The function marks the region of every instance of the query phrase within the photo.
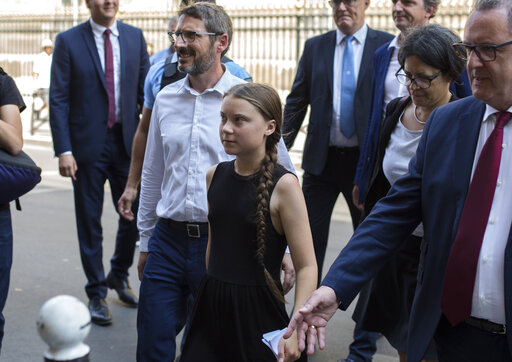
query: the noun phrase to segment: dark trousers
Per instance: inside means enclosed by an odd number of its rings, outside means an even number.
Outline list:
[[[509,349],[506,334],[494,334],[472,326],[463,322],[453,328],[443,314],[435,334],[434,339],[436,344],[439,362],[480,362],[484,361],[503,362],[508,362],[512,361],[512,357]]]
[[[318,281],[320,282],[322,277],[322,273],[329,233],[329,230],[333,208],[341,191],[347,203],[349,208],[354,229],[357,227],[360,219],[360,211],[352,204],[352,193],[354,176],[359,156],[359,151],[358,147],[343,149],[330,147],[326,164],[322,173],[318,176],[305,172],[303,178],[303,191],[305,198],[313,240],[316,259],[318,267]]]
[[[114,127],[114,130],[109,131],[103,150],[99,159],[92,163],[79,163],[76,175],[77,180],[73,181],[74,191],[76,220],[81,260],[88,281],[85,288],[88,298],[106,298],[107,292],[102,257],[103,256],[102,243],[103,239],[101,221],[104,198],[104,182],[109,181],[114,208],[117,213],[117,203],[125,187],[130,163],[130,159],[125,150],[120,127]],[[111,271],[122,280],[128,276],[128,270],[132,264],[138,232],[135,220],[131,222],[119,216],[115,250],[111,260]],[[138,201],[132,207],[135,215],[138,207]]]
[[[1,348],[4,331],[5,320],[2,312],[5,305],[8,293],[10,277],[10,272],[12,263],[13,243],[11,216],[9,207],[5,205],[0,205],[0,348]]]
[[[160,219],[157,223],[148,246],[148,256],[141,281],[137,322],[138,341],[137,346],[137,361],[170,362],[174,360],[176,349],[175,339],[187,319],[187,306],[190,295],[195,296],[198,290],[202,278],[206,271],[205,259],[208,236],[197,238],[189,237],[186,232],[172,228],[164,219]]]

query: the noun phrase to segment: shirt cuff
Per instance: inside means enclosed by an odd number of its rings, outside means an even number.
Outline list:
[[[148,248],[149,238],[142,236],[140,236],[139,252],[148,252]]]

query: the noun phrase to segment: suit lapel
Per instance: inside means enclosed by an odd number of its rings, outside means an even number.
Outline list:
[[[333,32],[328,33],[325,38],[325,43],[322,48],[326,49],[324,56],[324,66],[326,70],[327,77],[330,93],[332,96],[333,92],[333,81],[334,83],[333,74],[334,58],[334,54],[336,43],[336,31],[331,31]]]
[[[105,77],[103,69],[102,69],[96,45],[92,31],[92,29],[88,21],[83,24],[82,38],[83,38],[85,43],[98,75],[106,91]]]
[[[483,114],[485,110],[485,104],[479,100],[473,99],[466,109],[461,115],[460,120],[454,124],[456,135],[456,142],[455,151],[453,157],[453,161],[452,175],[453,185],[461,185],[460,192],[452,196],[456,197],[456,215],[452,237],[454,238],[466,196],[468,191],[476,147],[478,139]]]
[[[126,62],[128,58],[128,52],[127,48],[128,40],[124,30],[124,24],[117,20],[117,26],[119,34],[120,59],[120,65],[121,69],[120,76],[120,96],[122,96],[123,92],[124,77],[127,73],[126,66]]]
[[[365,77],[366,73],[370,72],[372,66],[373,58],[375,47],[372,46],[375,41],[376,36],[375,31],[368,27],[368,30],[360,66],[358,78],[358,83],[355,89],[359,89],[363,84]]]

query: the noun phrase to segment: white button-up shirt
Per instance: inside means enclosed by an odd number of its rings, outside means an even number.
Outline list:
[[[400,69],[400,65],[398,59],[398,54],[400,47],[398,42],[399,34],[389,43],[388,49],[392,49],[392,53],[387,70],[384,86],[383,104],[382,115],[382,119],[384,119],[387,105],[392,100],[398,97],[402,97],[408,95],[407,87],[403,84],[399,83],[396,77],[396,72]]]
[[[210,167],[220,162],[235,158],[225,152],[219,136],[220,109],[224,93],[234,86],[246,82],[234,76],[223,66],[225,72],[215,86],[200,93],[190,87],[188,74],[184,79],[169,85],[160,91],[156,98],[151,119],[142,173],[140,203],[138,214],[138,226],[141,241],[139,250],[143,252],[148,251],[148,243],[158,217],[191,222],[207,222],[208,209],[207,205],[206,172]],[[279,163],[289,170],[294,170],[282,139],[278,147]]]
[[[472,316],[485,319],[501,324],[506,324],[505,312],[504,281],[504,256],[512,222],[512,153],[508,145],[512,144],[512,121],[509,121],[504,130],[502,153],[500,167],[494,196],[480,252],[472,300]],[[473,172],[484,145],[494,128],[496,118],[494,114],[498,111],[487,105],[480,131],[474,159]],[[512,106],[508,111],[512,113]]]
[[[119,32],[117,26],[117,21],[115,21],[109,28],[111,31],[109,38],[112,45],[114,73],[114,79],[116,118],[117,122],[121,121],[120,107],[121,79],[121,58],[119,40]],[[96,23],[91,18],[90,23],[99,57],[103,72],[105,72],[105,54],[104,33],[107,28]]]

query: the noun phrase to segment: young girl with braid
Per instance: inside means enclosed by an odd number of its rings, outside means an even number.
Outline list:
[[[264,333],[282,329],[288,324],[289,318],[285,308],[280,279],[280,264],[288,244],[296,273],[295,306],[300,306],[316,287],[317,269],[305,202],[297,178],[278,164],[276,146],[281,136],[282,108],[279,96],[273,88],[255,83],[246,83],[234,87],[225,94],[221,109],[220,137],[226,152],[237,157],[232,161],[219,163],[207,172],[210,237],[206,255],[207,273],[203,280],[195,305],[190,327],[180,361],[185,362],[194,361],[276,361],[274,354],[261,340]],[[296,336],[286,340],[281,340],[279,348],[279,361],[307,360],[299,353]]]

